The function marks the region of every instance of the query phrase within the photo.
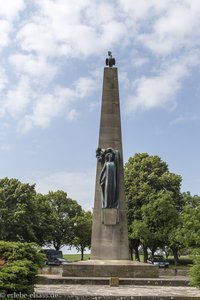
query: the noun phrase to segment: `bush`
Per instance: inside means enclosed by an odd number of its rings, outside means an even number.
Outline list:
[[[199,288],[200,288],[200,249],[195,249],[197,250],[193,251],[193,264],[190,269],[190,281],[191,285],[195,286]]]
[[[14,293],[14,292],[18,293],[29,294],[33,292],[34,286],[35,281],[36,283],[36,277],[38,268],[42,266],[44,259],[44,255],[39,252],[40,250],[36,244],[32,243],[7,242],[0,241],[0,258],[2,258],[7,262],[4,266],[0,268],[0,290],[5,293],[5,295]]]

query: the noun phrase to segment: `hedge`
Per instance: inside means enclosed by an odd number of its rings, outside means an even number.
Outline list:
[[[34,286],[36,282],[38,268],[42,266],[44,261],[44,255],[40,252],[40,248],[36,244],[32,243],[8,242],[0,241],[0,259],[5,259],[5,265],[1,266],[0,271],[0,291],[5,295],[17,293],[29,294],[33,292]]]

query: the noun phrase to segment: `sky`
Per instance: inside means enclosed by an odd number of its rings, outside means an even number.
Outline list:
[[[200,0],[194,0],[92,0],[5,0],[0,0],[0,168],[0,177],[16,178],[25,183],[36,184],[36,191],[45,194],[49,191],[63,190],[86,210],[93,208],[96,165],[95,151],[98,145],[103,72],[108,51],[112,51],[118,72],[123,142],[124,163],[136,153],[146,152],[152,155],[159,155],[168,165],[170,171],[182,176],[181,191],[189,191],[193,194],[200,194],[200,82]]]

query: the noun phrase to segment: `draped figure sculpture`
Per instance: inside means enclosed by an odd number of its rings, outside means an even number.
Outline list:
[[[102,194],[102,207],[105,208],[118,208],[118,177],[119,153],[118,151],[111,148],[104,149],[98,148],[97,151],[97,156],[98,160],[102,165],[102,169],[100,175],[100,182]]]

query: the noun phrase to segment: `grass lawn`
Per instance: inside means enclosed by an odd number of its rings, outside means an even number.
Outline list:
[[[81,259],[81,254],[64,254],[63,256],[66,260],[71,261],[80,261]],[[88,260],[90,258],[90,254],[84,254],[84,260]]]
[[[174,261],[173,257],[170,256],[168,259],[168,260],[170,264],[170,268],[176,268],[178,267],[180,269],[188,269],[191,264],[192,264],[192,260],[187,256],[181,256],[180,259],[180,265],[176,266],[174,265]],[[81,259],[81,254],[63,254],[64,258],[69,261],[80,261]],[[90,259],[90,254],[84,254],[84,260],[86,260]],[[141,258],[141,262],[143,262],[143,257],[141,254],[140,260]]]
[[[174,260],[172,256],[171,255],[168,259],[168,260],[170,264],[170,268],[174,268],[173,269],[178,267],[180,269],[188,269],[192,262],[191,258],[188,256],[181,256],[180,259],[180,265],[176,266],[174,264]],[[81,254],[64,254],[63,256],[66,260],[73,261],[80,261],[81,259]],[[84,260],[90,259],[90,254],[84,254]],[[141,258],[141,262],[143,262],[143,255],[141,255],[140,260]]]
[[[188,256],[181,256],[179,259],[179,264],[177,267],[174,263],[174,259],[171,255],[168,259],[168,260],[170,264],[170,268],[176,268],[178,267],[180,269],[187,269],[191,266],[192,262],[192,259]]]

